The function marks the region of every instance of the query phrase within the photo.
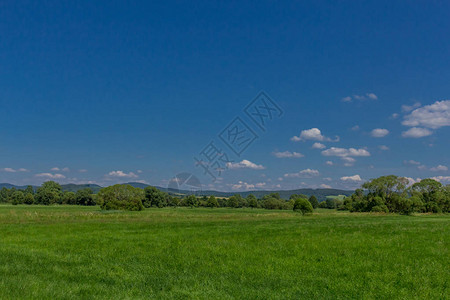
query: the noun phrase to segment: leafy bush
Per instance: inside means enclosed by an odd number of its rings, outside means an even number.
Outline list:
[[[124,185],[118,184],[113,186],[107,187],[100,190],[97,196],[98,203],[103,210],[122,210],[139,211],[143,209],[142,199],[144,199],[144,193],[142,189],[136,188],[129,185]]]
[[[311,204],[307,199],[301,198],[296,198],[295,201],[293,209],[295,211],[301,212],[303,215],[308,213],[312,213],[313,212],[313,208]]]

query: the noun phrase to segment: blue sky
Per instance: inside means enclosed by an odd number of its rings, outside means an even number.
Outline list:
[[[110,184],[118,182],[140,181],[163,187],[177,173],[190,171],[200,179],[206,189],[237,191],[252,189],[290,189],[306,187],[354,188],[371,178],[392,173],[412,179],[434,177],[446,184],[450,183],[450,39],[450,3],[435,1],[307,1],[280,4],[273,1],[243,2],[190,2],[131,3],[112,1],[81,3],[2,1],[0,6],[0,182],[19,184],[38,184],[51,179],[61,182]],[[235,117],[240,117],[259,136],[239,157],[232,152],[217,137]],[[265,91],[284,113],[268,121],[265,133],[249,119],[243,110],[261,91]],[[196,164],[194,159],[213,140],[230,159],[214,180],[201,169],[212,165]]]

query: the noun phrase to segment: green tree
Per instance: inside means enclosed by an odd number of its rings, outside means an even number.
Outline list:
[[[24,195],[24,199],[23,203],[29,205],[33,204],[34,202],[34,198],[33,194],[29,193],[27,193]]]
[[[95,206],[95,202],[93,198],[92,191],[90,188],[83,188],[85,189],[78,190],[76,193],[76,203],[77,205],[90,206]]]
[[[28,185],[24,191],[24,194],[30,194],[34,195],[34,188],[30,185]]]
[[[217,207],[219,207],[219,204],[216,198],[212,195],[207,199],[207,206],[212,208]]]
[[[248,207],[255,208],[259,207],[258,206],[258,202],[257,199],[253,194],[249,194],[246,199],[248,204]]]
[[[238,208],[239,206],[239,201],[237,196],[236,195],[232,195],[234,196],[229,197],[227,202],[227,206],[233,208]]]
[[[77,203],[77,198],[75,193],[70,191],[67,191],[63,193],[62,198],[62,204],[72,205],[76,205]]]
[[[15,191],[11,196],[11,203],[14,205],[22,204],[24,200],[24,195],[23,191],[17,190],[19,191]]]
[[[295,201],[293,209],[294,211],[301,212],[304,216],[304,214],[311,213],[313,212],[313,208],[311,204],[307,199],[301,198],[297,198]]]
[[[308,200],[311,204],[314,210],[315,209],[318,207],[319,203],[317,198],[315,197],[317,196],[311,195]]]
[[[143,203],[145,207],[149,207],[154,206],[161,208],[167,205],[167,194],[152,186],[149,186],[144,189],[145,194],[145,198]]]
[[[185,198],[185,202],[187,206],[192,207],[190,208],[197,207],[199,203],[199,202],[196,196],[194,195],[189,195]]]
[[[5,187],[3,187],[0,191],[0,203],[5,203],[9,202],[9,190]]]
[[[144,192],[142,189],[136,188],[130,185],[117,184],[112,186],[101,189],[97,195],[97,200],[102,210],[122,210],[139,211],[143,209],[142,201],[144,198]]]
[[[53,181],[47,181],[49,182],[44,182],[41,187],[39,187],[36,193],[35,200],[37,204],[39,204],[48,205],[57,203],[60,201],[61,193],[61,186],[57,183]]]

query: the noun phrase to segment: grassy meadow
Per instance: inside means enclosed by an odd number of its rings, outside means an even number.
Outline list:
[[[447,299],[450,293],[450,217],[446,215],[423,215],[409,216],[339,212],[331,210],[317,210],[313,215],[305,216],[289,211],[238,209],[176,208],[150,209],[140,212],[102,211],[97,207],[63,206],[22,206],[0,205],[0,299],[22,298],[61,299],[93,298],[116,299],[156,298],[161,299],[392,299]]]

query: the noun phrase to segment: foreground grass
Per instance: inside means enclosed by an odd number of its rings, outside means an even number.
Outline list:
[[[0,298],[56,298],[60,299],[83,298],[108,298],[249,299],[325,298],[334,299],[352,298],[417,299],[431,298],[444,299],[449,295],[449,254],[450,217],[426,215],[408,217],[392,215],[353,214],[323,210],[305,218],[292,212],[243,209],[151,209],[141,212],[101,212],[98,207],[78,207],[0,206]]]

